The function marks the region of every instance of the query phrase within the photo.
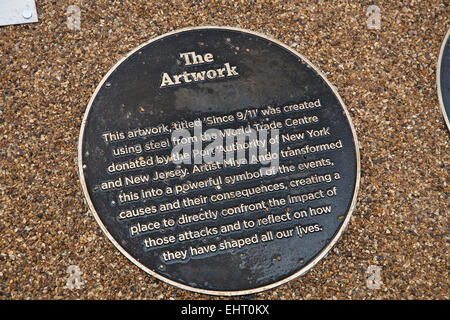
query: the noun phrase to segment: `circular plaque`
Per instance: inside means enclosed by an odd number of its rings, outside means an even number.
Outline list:
[[[90,101],[83,119],[79,141],[79,165],[81,184],[91,211],[103,231],[113,244],[130,260],[148,273],[177,287],[202,293],[222,295],[248,294],[272,288],[304,274],[326,255],[345,229],[356,203],[360,171],[358,143],[348,112],[335,89],[309,61],[284,44],[255,32],[225,27],[200,27],[180,30],[155,38],[135,49],[113,67],[100,83]]]
[[[449,119],[450,109],[450,41],[449,37],[450,33],[450,29],[449,29],[441,46],[438,64],[437,73],[437,84],[439,100],[442,112],[446,122],[447,127],[450,131],[450,123]]]

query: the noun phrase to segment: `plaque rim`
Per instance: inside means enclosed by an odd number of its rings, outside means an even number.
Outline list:
[[[347,227],[357,204],[357,198],[360,185],[360,155],[359,144],[353,123],[347,108],[339,94],[335,86],[331,84],[323,72],[302,55],[289,46],[274,38],[259,32],[236,27],[208,25],[202,25],[202,26],[188,27],[177,29],[152,38],[136,47],[129,52],[111,67],[99,83],[96,88],[89,101],[82,119],[78,143],[78,171],[83,193],[89,208],[97,223],[103,232],[111,242],[121,253],[138,267],[150,275],[175,287],[185,290],[197,293],[219,296],[230,296],[247,295],[256,293],[275,288],[305,274],[311,269],[321,260],[325,257],[340,238]],[[354,143],[356,159],[356,175],[355,188],[350,206],[346,214],[346,218],[331,241],[326,245],[314,259],[293,274],[281,280],[259,287],[244,290],[224,291],[198,288],[183,284],[167,278],[145,266],[132,256],[116,241],[103,224],[94,207],[88,192],[83,172],[82,151],[84,132],[88,116],[94,100],[103,85],[112,73],[129,57],[144,47],[162,38],[187,31],[208,30],[212,29],[235,31],[263,38],[276,44],[298,57],[312,68],[325,82],[330,88],[340,103],[350,127],[352,134]]]
[[[449,116],[446,111],[442,95],[442,90],[440,82],[441,74],[441,67],[443,55],[448,40],[450,35],[450,27],[447,31],[441,44],[438,60],[437,64],[436,81],[437,85],[438,97],[441,112],[445,120],[446,126],[447,124],[447,128],[450,132],[450,121]]]

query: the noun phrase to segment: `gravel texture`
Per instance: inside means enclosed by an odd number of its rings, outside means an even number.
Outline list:
[[[178,289],[147,275],[122,255],[102,233],[83,200],[76,163],[78,135],[83,113],[96,86],[109,69],[126,53],[151,38],[182,27],[208,25],[240,27],[269,35],[293,47],[324,72],[337,89],[346,104],[356,129],[361,146],[361,184],[357,206],[347,230],[330,253],[305,275],[277,288],[242,298],[261,299],[449,299],[448,223],[449,203],[449,134],[439,107],[436,85],[436,66],[441,42],[449,26],[449,2],[444,0],[410,1],[161,1],[127,0],[117,1],[37,0],[39,23],[0,27],[0,299],[220,299]],[[381,30],[369,30],[366,25],[366,10],[371,3],[381,7]],[[72,4],[81,7],[81,30],[69,30],[65,10]],[[83,284],[80,290],[66,288],[69,265],[79,265]],[[381,285],[379,289],[368,289],[366,269],[372,265],[381,267]]]

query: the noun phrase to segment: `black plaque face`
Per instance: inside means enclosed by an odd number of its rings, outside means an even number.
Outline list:
[[[303,274],[323,258],[340,236],[348,223],[355,205],[359,179],[359,156],[355,132],[343,102],[328,81],[307,60],[285,45],[253,32],[233,28],[204,27],[179,30],[154,39],[136,49],[118,63],[100,83],[87,108],[81,130],[79,145],[79,167],[82,186],[90,208],[103,231],[121,252],[142,269],[156,277],[181,288],[203,293],[225,295],[249,294],[274,287]],[[235,155],[222,161],[207,161],[208,147],[214,141],[217,153],[224,149]],[[192,152],[174,151],[175,146],[192,147]],[[244,157],[238,155],[238,150],[245,150]],[[248,136],[239,142],[238,134]]]
[[[450,131],[450,122],[449,118],[450,110],[450,41],[449,37],[450,33],[450,29],[449,29],[442,44],[438,64],[437,80],[438,94],[442,112],[446,122],[448,128]]]

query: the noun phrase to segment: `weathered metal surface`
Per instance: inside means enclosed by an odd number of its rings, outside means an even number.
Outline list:
[[[325,256],[342,233],[354,208],[359,184],[359,155],[355,133],[346,109],[337,92],[318,70],[300,55],[285,45],[257,33],[233,28],[205,27],[179,30],[154,39],[136,49],[114,66],[100,83],[87,108],[81,130],[79,145],[79,160],[81,183],[90,208],[103,231],[119,250],[142,269],[158,278],[185,289],[206,293],[227,295],[246,294],[271,288],[303,274]],[[191,134],[200,122],[203,130],[216,128],[226,135],[227,130],[266,129],[279,133],[278,172],[261,176],[261,169],[269,166],[262,164],[174,164],[171,151],[174,143],[173,131],[184,128]],[[266,141],[269,152],[273,144]]]

